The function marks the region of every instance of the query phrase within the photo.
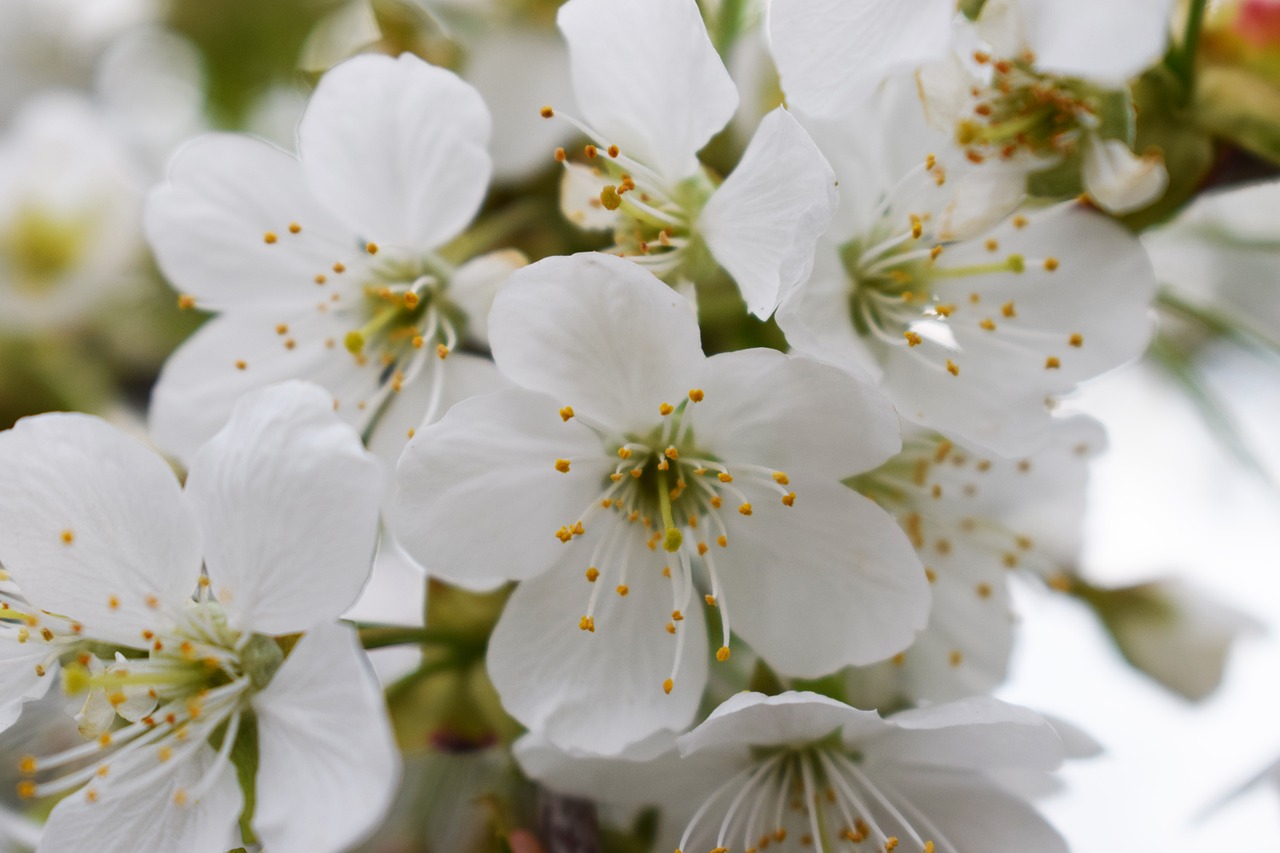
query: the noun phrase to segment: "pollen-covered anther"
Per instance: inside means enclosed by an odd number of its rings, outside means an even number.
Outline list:
[[[730,483],[734,481],[732,475],[727,472],[720,472],[717,476],[718,480],[723,483]]]
[[[670,403],[664,402],[659,406],[660,415],[664,416],[664,417],[669,415],[674,411],[674,407]]]
[[[34,799],[36,795],[36,787],[35,783],[29,780],[22,780],[16,785],[17,795],[22,799],[27,800]]]
[[[628,595],[630,590],[628,585],[624,584],[619,584],[615,590],[619,596],[624,597]]]
[[[1068,340],[1069,345],[1073,347],[1078,348],[1082,346],[1084,341],[1083,336],[1079,333],[1072,333]]]
[[[724,662],[728,660],[730,656],[730,649],[726,646],[721,646],[715,654],[717,661]]]
[[[1001,306],[1001,312],[1004,317],[1008,318],[1012,318],[1016,316],[1016,307],[1014,301],[1008,301]]]
[[[1061,366],[1060,359],[1055,356],[1048,356],[1045,361],[1044,369],[1059,369]]]
[[[1047,257],[1043,262],[1043,266],[1046,271],[1051,272],[1056,271],[1060,266],[1058,259],[1051,257]]]
[[[750,502],[743,502],[738,508],[739,513],[745,516],[750,516],[753,512],[753,508]]]
[[[548,119],[554,117],[555,113],[554,109],[548,105],[541,107],[540,112],[541,118]]]
[[[589,616],[582,616],[579,621],[579,627],[581,630],[594,633],[595,629],[595,625],[594,618]]]
[[[782,504],[789,507],[793,506],[795,502],[796,496],[795,492],[793,491],[782,496],[781,499]]]
[[[951,359],[946,359],[946,369],[950,374],[954,376],[958,376],[959,372],[959,366],[954,363]]]
[[[914,347],[922,343],[922,337],[917,333],[910,330],[904,331],[904,337],[910,347]]]
[[[723,548],[727,547],[727,537],[724,535],[719,535],[716,540],[718,545]]]
[[[60,535],[60,539],[64,544],[69,545],[73,543],[75,537],[73,531],[69,529],[64,529]]]
[[[598,148],[592,144],[588,144],[584,146],[584,154],[589,159],[594,159],[598,154]]]
[[[278,241],[278,236],[275,232],[269,231],[265,231],[263,237],[263,242],[269,245],[274,244]]]
[[[698,542],[696,547],[699,555],[704,555],[709,550],[709,546],[704,542]],[[707,597],[711,598],[710,596]]]
[[[554,152],[554,158],[557,162],[564,163],[567,159],[567,153],[563,147],[557,147]]]
[[[884,846],[886,853],[892,853],[892,851],[896,849],[899,844],[899,840],[896,836],[891,836],[886,839]]]
[[[718,509],[723,505],[723,500],[720,496],[716,495],[711,497],[709,501],[711,506],[716,509]]]
[[[562,420],[566,422],[574,417],[574,410],[571,406],[566,405],[559,410],[559,414]]]
[[[365,246],[365,250],[368,254],[373,255],[378,253],[379,249],[379,245],[373,242],[368,242]]]
[[[114,610],[118,610],[120,606],[120,599],[115,595],[110,595],[108,599],[108,605],[109,609]]]
[[[196,300],[194,296],[184,294],[179,296],[177,303],[179,310],[189,310],[195,307],[196,303]]]

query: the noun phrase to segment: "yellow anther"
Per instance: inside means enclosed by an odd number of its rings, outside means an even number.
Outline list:
[[[263,238],[264,243],[269,244],[273,244],[277,242],[278,238],[275,232],[269,231],[264,233]]]
[[[118,597],[114,595],[110,595],[108,599],[108,603],[109,609],[114,610],[119,609],[120,605],[120,601]]]
[[[112,737],[110,733],[105,733],[105,732],[96,739],[100,748],[105,748],[110,746],[112,742]]]
[[[406,291],[402,297],[405,307],[411,310],[417,307],[420,302],[420,298],[417,293],[410,291]]]
[[[697,542],[697,549],[699,556],[704,555],[709,550],[709,546],[704,542]]]
[[[895,836],[891,836],[886,838],[884,846],[886,853],[892,853],[892,851],[896,849],[899,843],[899,839]]]
[[[643,468],[632,468],[629,473],[633,478],[638,479],[643,475]]]
[[[956,308],[955,304],[940,304],[935,307],[935,313],[939,316],[944,317],[948,317],[954,312]]]
[[[727,483],[733,482],[733,477],[727,472],[720,472],[717,476],[720,482]]]
[[[68,545],[73,543],[75,537],[73,531],[69,529],[64,529],[60,535],[61,540],[63,543]]]
[[[579,628],[584,631],[593,632],[595,631],[595,627],[594,618],[589,616],[584,616],[580,618],[579,624]]]
[[[786,473],[779,471],[775,471],[772,475],[773,480],[780,485],[789,485],[789,478]]]
[[[987,251],[994,252],[998,250],[999,244],[997,240],[993,238],[989,238],[985,241],[984,246]]]
[[[347,333],[344,338],[344,346],[352,355],[358,355],[362,353],[365,345],[365,339],[362,333],[356,329]]]
[[[1043,263],[1044,269],[1047,271],[1052,272],[1058,269],[1059,265],[1059,261],[1053,257],[1047,257]]]
[[[618,447],[617,454],[621,459],[627,459],[631,457],[632,451],[623,445],[622,447]],[[563,409],[562,411],[562,418],[563,416]]]
[[[624,597],[629,594],[629,586],[625,584],[621,584],[616,587],[616,591],[618,595]]]
[[[742,515],[747,516],[752,515],[753,510],[752,506],[750,502],[744,502],[739,506],[738,510]]]
[[[990,598],[992,594],[992,587],[986,583],[979,583],[976,587],[976,591],[979,597],[985,599]]]
[[[368,242],[365,246],[365,250],[369,255],[377,254],[379,250],[379,246],[373,242]]]
[[[1059,369],[1061,366],[1059,358],[1055,356],[1048,356],[1045,361],[1045,369]]]
[[[1078,348],[1082,346],[1084,341],[1083,336],[1079,333],[1074,333],[1069,336],[1068,342],[1070,346]]]
[[[590,567],[585,571],[585,576],[588,581],[593,583],[596,582],[600,574],[599,570],[595,567]]]
[[[623,479],[624,474],[620,473],[610,473],[610,478],[613,482],[617,482]]]
[[[712,507],[717,509],[721,507],[723,502],[722,498],[717,495],[710,498],[710,503]]]
[[[727,547],[727,538],[724,534],[717,537],[717,543],[721,548]]]
[[[28,776],[37,772],[37,761],[35,757],[30,755],[24,755],[19,761],[19,772]]]
[[[1028,223],[1026,216],[1018,215],[1011,220],[1015,228],[1020,229],[1024,228]]]
[[[35,783],[28,780],[22,780],[17,785],[17,794],[22,799],[27,800],[35,798],[37,789]]]
[[[705,397],[704,391],[701,389],[692,389],[688,392],[688,396],[691,401],[695,403],[701,402]]]
[[[986,331],[995,331],[997,327],[993,320],[989,318],[985,318],[979,322],[979,326]]]
[[[919,218],[913,216],[911,220],[911,229],[912,237],[916,239],[920,238],[923,233],[923,224]]]
[[[668,678],[663,683],[663,689],[665,694],[670,694],[673,688],[674,684],[672,679]]]
[[[102,778],[106,778],[109,774],[110,770],[109,766],[104,764],[97,768],[96,775]]]
[[[664,566],[662,570],[662,576],[665,578],[671,578],[671,572],[669,566]]]
[[[950,359],[946,359],[946,368],[949,373],[954,376],[958,376],[959,372],[959,367]]]
[[[554,109],[550,106],[543,106],[540,110],[540,116],[546,119],[552,118],[555,114]]]
[[[564,406],[559,411],[562,421],[566,422],[574,417],[574,409],[570,406]]]
[[[179,788],[174,792],[173,799],[174,803],[179,806],[184,806],[187,802],[187,794],[184,788]]]
[[[562,163],[566,161],[567,157],[567,153],[563,147],[558,147],[555,149],[554,156],[555,160]]]
[[[724,662],[728,660],[730,656],[730,650],[726,645],[719,648],[715,654],[717,661]]]
[[[673,610],[671,616],[672,620],[676,622],[682,621],[684,618],[683,613],[679,610]]]
[[[704,597],[706,604],[713,607],[717,605],[717,600],[715,596],[707,593]]]
[[[929,583],[935,583],[937,578],[937,574],[933,569],[926,567],[925,570],[926,578]]]
[[[556,470],[562,473],[568,473],[570,470],[570,460],[561,458],[555,460],[554,466]]]
[[[177,301],[178,308],[181,310],[188,310],[194,308],[196,304],[195,296],[185,295],[180,295]]]
[[[592,144],[587,144],[584,148],[584,153],[587,158],[593,159],[598,155],[598,150],[596,146]]]
[[[923,853],[935,853],[935,843],[931,840],[927,840],[923,847]]]
[[[334,273],[340,274],[344,272],[346,268],[344,264],[340,262],[336,262],[331,266]]]
[[[669,415],[674,411],[674,407],[670,404],[664,401],[659,407],[660,416],[661,415],[665,417]]]
[[[922,339],[920,335],[913,331],[908,330],[904,332],[904,337],[907,341],[910,347],[914,347],[922,343]]]
[[[934,154],[930,153],[926,155],[925,164],[927,170],[931,170],[935,167],[936,163],[936,158]]]
[[[781,502],[786,506],[790,507],[794,505],[796,496],[795,492],[790,492],[781,497]]]
[[[963,662],[963,654],[958,650],[952,650],[949,655],[949,664],[953,667],[957,667]]]

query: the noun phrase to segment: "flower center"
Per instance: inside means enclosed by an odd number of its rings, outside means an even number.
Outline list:
[[[38,207],[27,207],[19,211],[8,232],[0,235],[0,249],[6,257],[12,276],[13,283],[24,292],[35,294],[47,292],[55,286],[59,278],[74,268],[83,256],[91,225],[83,219],[73,219],[52,214]]]

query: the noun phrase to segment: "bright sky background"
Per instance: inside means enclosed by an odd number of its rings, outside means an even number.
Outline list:
[[[1239,644],[1220,691],[1198,706],[1177,698],[1128,667],[1113,649],[1090,612],[1068,600],[1029,590],[1018,598],[1024,626],[1011,680],[1000,695],[1076,723],[1105,745],[1106,755],[1065,768],[1069,789],[1046,800],[1041,807],[1067,837],[1075,853],[1280,849],[1280,797],[1271,787],[1260,786],[1220,807],[1215,804],[1280,757],[1280,492],[1246,470],[1224,450],[1182,393],[1149,365],[1136,365],[1095,381],[1069,406],[1100,418],[1109,429],[1110,451],[1094,465],[1085,567],[1092,579],[1120,584],[1176,573],[1261,621],[1267,633]],[[1211,377],[1276,483],[1280,483],[1280,363],[1223,349],[1206,360]]]

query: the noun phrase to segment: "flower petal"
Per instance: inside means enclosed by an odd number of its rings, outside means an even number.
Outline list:
[[[785,109],[779,107],[765,116],[734,171],[709,199],[696,225],[718,263],[733,275],[752,313],[766,319],[790,290],[807,279],[812,269],[816,242],[828,226],[837,203],[835,174],[807,133]]]
[[[947,0],[776,0],[769,9],[769,27],[772,47],[789,105],[815,117],[845,118],[850,104],[895,70],[943,57],[950,44],[955,3]]]
[[[868,383],[825,363],[763,349],[751,349],[717,355],[707,360],[705,373],[700,382],[705,397],[689,411],[693,434],[731,468],[735,462],[763,465],[785,472],[839,480],[878,466],[901,448],[899,420],[887,398]]]
[[[13,429],[0,434],[0,506],[0,561],[34,606],[82,622],[90,636],[135,647],[145,644],[138,633],[143,627],[156,627],[156,604],[180,604],[193,593],[201,570],[200,532],[173,472],[155,452],[94,416],[57,413],[22,419]]]
[[[630,553],[654,557],[650,565],[631,565],[627,575],[629,593],[624,597],[614,592],[615,577],[603,567],[599,582],[610,586],[602,591],[595,614],[596,630],[586,632],[578,627],[592,590],[576,563],[562,565],[534,579],[524,581],[514,592],[489,642],[488,669],[505,708],[524,725],[560,748],[614,756],[630,745],[662,729],[681,730],[693,720],[707,678],[709,654],[700,608],[689,608],[678,630],[688,632],[671,694],[664,693],[663,683],[671,674],[677,640],[664,629],[672,608],[672,581],[661,577],[662,552],[651,553],[634,527],[628,531]]]
[[[908,646],[927,620],[930,596],[924,572],[908,540],[891,517],[873,503],[845,487],[825,479],[793,477],[794,506],[784,506],[772,491],[746,495],[754,500],[750,518],[735,512],[725,513],[728,547],[718,559],[725,600],[732,613],[732,628],[783,675],[815,678],[851,664],[865,664],[885,658]]]
[[[647,271],[624,259],[598,253],[584,253],[567,257],[550,257],[515,272],[496,298],[489,322],[495,360],[504,374],[520,386],[545,393],[619,432],[648,431],[660,421],[659,408],[664,401],[675,405],[692,386],[703,360],[697,323],[686,301]]]
[[[400,761],[381,693],[353,630],[339,625],[323,625],[302,636],[268,686],[253,698],[258,727],[259,761],[254,829],[266,848],[283,853],[347,850],[373,830],[390,806],[400,776]]]
[[[337,616],[353,602],[367,578],[377,536],[379,502],[384,486],[382,466],[364,449],[356,432],[333,414],[331,397],[317,386],[292,381],[246,395],[235,408],[227,425],[197,453],[187,480],[187,494],[196,510],[206,541],[206,566],[215,593],[237,628],[275,635],[297,632]]]
[[[1082,164],[1082,176],[1086,191],[1104,210],[1119,215],[1139,210],[1157,201],[1163,194],[1169,182],[1169,176],[1161,155],[1138,156],[1122,141],[1114,139],[1099,139],[1091,137],[1086,144]]]
[[[50,653],[50,648],[34,641],[21,641],[17,635],[18,629],[7,622],[0,630],[0,731],[8,729],[18,718],[26,702],[40,699],[57,678],[58,671],[56,663],[49,664],[43,675],[38,673],[37,666],[43,666]]]
[[[1120,86],[1150,66],[1164,54],[1169,41],[1173,0],[1134,0],[1121,4],[1100,0],[1074,0],[1070,3],[1041,0],[1015,0],[1023,16],[1029,48],[1035,53],[1037,67],[1042,70],[1086,79],[1098,83]]]
[[[179,347],[166,363],[152,392],[149,426],[154,442],[188,466],[198,449],[225,424],[236,402],[245,394],[285,380],[302,378],[325,387],[331,393],[331,409],[337,400],[339,415],[361,427],[372,413],[360,405],[376,394],[380,368],[371,364],[363,369],[339,343],[351,325],[340,317],[309,308],[300,313],[232,315],[213,318]],[[288,330],[283,336],[278,330],[283,324]]]
[[[825,738],[837,730],[850,729],[872,736],[890,729],[875,711],[859,710],[829,697],[807,691],[789,691],[772,696],[754,692],[738,692],[717,707],[702,724],[677,740],[681,753],[690,756],[703,750],[763,746],[800,745]]]
[[[492,166],[487,150],[490,128],[489,114],[477,91],[448,71],[430,65],[408,53],[396,59],[379,55],[362,55],[338,65],[321,79],[299,126],[299,146],[307,181],[314,193],[364,239],[420,251],[435,248],[457,234],[473,218],[486,190]]]
[[[91,803],[82,792],[72,793],[53,808],[36,853],[60,853],[73,850],[92,850],[104,853],[174,853],[222,853],[241,844],[237,821],[243,806],[243,798],[232,767],[228,764],[219,769],[217,780],[201,798],[179,805],[173,801],[179,789],[189,790],[199,783],[214,762],[215,752],[206,745],[187,761],[175,761],[171,772],[142,791],[112,799],[105,783],[102,798]]]
[[[316,300],[315,276],[329,271],[334,262],[353,263],[364,253],[357,249],[356,235],[330,214],[305,185],[301,166],[294,157],[260,140],[227,134],[213,134],[201,137],[180,149],[170,164],[168,182],[153,191],[147,202],[144,224],[148,238],[162,271],[178,290],[195,297],[199,307],[214,310],[243,306],[265,311],[310,308]],[[295,235],[289,227],[295,223],[300,229]]]
[[[861,749],[871,763],[902,764],[975,770],[1010,768],[1047,771],[1057,768],[1063,760],[1063,745],[1054,727],[1037,713],[985,696],[909,710],[887,718],[894,729],[868,743],[846,736],[846,742]]]
[[[405,450],[396,473],[397,490],[388,514],[390,528],[403,548],[434,575],[471,589],[492,588],[505,579],[523,579],[545,571],[562,557],[565,546],[554,534],[563,525],[572,525],[600,496],[614,466],[591,430],[558,414],[559,403],[545,395],[513,389],[471,398],[456,404],[442,420],[418,431]],[[571,470],[562,474],[554,465],[558,459],[570,460]]]
[[[573,0],[562,7],[556,20],[569,46],[571,80],[584,120],[602,135],[601,142],[619,145],[625,155],[657,170],[660,176],[673,183],[694,174],[699,169],[695,154],[729,122],[738,104],[737,90],[708,36],[696,3],[691,0],[647,0],[643,4],[622,0]]]
[[[451,302],[463,311],[466,316],[466,337],[485,346],[489,345],[488,318],[496,294],[514,271],[528,264],[528,260],[523,253],[513,249],[504,249],[477,256],[458,267],[450,279],[448,297]]]

